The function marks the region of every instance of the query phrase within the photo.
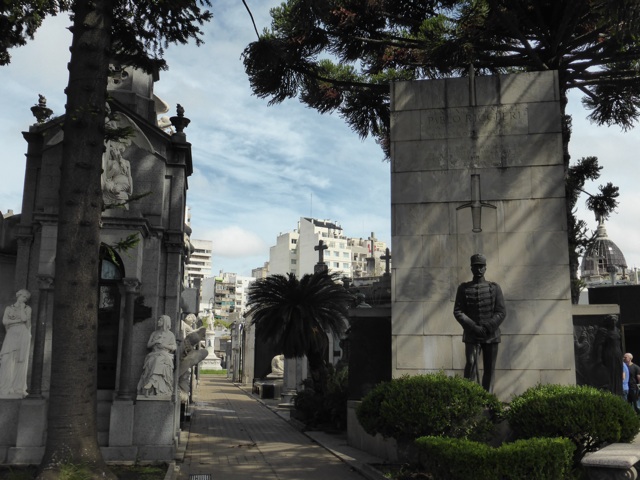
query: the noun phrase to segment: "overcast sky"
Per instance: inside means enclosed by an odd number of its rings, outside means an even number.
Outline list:
[[[207,26],[204,46],[170,46],[165,57],[169,66],[155,86],[155,93],[172,107],[170,115],[174,115],[176,103],[181,103],[191,123],[186,130],[187,138],[192,145],[194,172],[189,180],[188,203],[191,207],[193,238],[213,240],[213,272],[224,271],[247,275],[268,260],[269,247],[275,244],[277,234],[296,228],[300,216],[307,216],[339,222],[347,236],[366,238],[373,231],[379,239],[390,244],[390,195],[389,164],[383,161],[383,153],[372,139],[362,141],[338,116],[320,115],[293,99],[271,107],[267,101],[253,96],[241,60],[241,53],[256,37],[251,20],[241,0],[219,0],[214,3],[214,18]],[[21,211],[26,144],[21,134],[35,121],[29,109],[42,93],[47,99],[47,104],[57,116],[64,112],[70,37],[68,16],[48,19],[29,44],[12,51],[12,64],[0,68],[0,128],[3,145],[3,173],[0,177],[0,211]],[[622,250],[630,267],[640,266],[640,191],[637,186],[640,175],[636,157],[640,152],[640,137],[637,129],[623,134],[618,127],[596,127],[589,124],[577,96],[570,98],[574,129],[570,151],[573,159],[595,155],[604,167],[602,178],[589,188],[595,192],[598,185],[610,181],[621,188],[620,207],[607,224],[608,235]],[[247,0],[260,32],[270,24],[269,10],[281,0]],[[583,216],[593,230],[597,226],[591,213],[583,212]]]

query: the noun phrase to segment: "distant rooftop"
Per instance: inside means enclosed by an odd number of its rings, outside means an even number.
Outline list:
[[[320,220],[312,218],[307,217],[303,217],[308,221],[311,222],[314,226],[330,229],[335,229],[342,230],[342,227],[334,223],[327,220]]]

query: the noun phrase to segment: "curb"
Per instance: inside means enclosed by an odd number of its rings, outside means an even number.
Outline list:
[[[388,480],[388,477],[385,477],[383,473],[371,465],[353,458],[329,446],[321,441],[310,433],[303,431],[301,432],[315,443],[322,447],[337,458],[354,470],[360,473],[361,475],[369,480]]]
[[[177,465],[175,461],[172,461],[169,465],[167,471],[165,475],[164,480],[177,480],[180,470],[179,466]]]

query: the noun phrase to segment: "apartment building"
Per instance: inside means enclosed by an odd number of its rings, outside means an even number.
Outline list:
[[[327,265],[329,272],[337,272],[347,277],[354,278],[380,276],[385,270],[385,263],[379,259],[385,254],[387,244],[376,239],[374,233],[367,239],[346,236],[340,225],[336,222],[305,217],[301,217],[298,223],[298,228],[288,232],[282,233],[277,237],[276,244],[270,248],[269,269],[269,274],[283,274],[291,272],[299,276],[309,273],[313,273],[314,267],[319,261],[319,252],[316,248],[321,240],[326,247],[322,254],[324,263]]]
[[[256,279],[252,277],[241,276],[234,273],[221,272],[217,276],[204,279],[202,291],[202,298],[201,309],[213,314],[215,320],[220,320],[226,323],[230,323],[239,316],[242,317],[247,309],[247,297],[249,285]]]
[[[201,286],[205,278],[212,276],[211,272],[212,264],[212,256],[213,242],[210,240],[189,239],[193,249],[185,266],[185,286],[191,287],[195,287],[196,283],[196,279],[200,279],[200,284]]]

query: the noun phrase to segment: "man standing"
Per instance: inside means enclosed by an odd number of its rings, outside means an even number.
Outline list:
[[[627,366],[629,370],[629,390],[627,400],[633,407],[636,413],[638,413],[638,407],[637,403],[638,397],[638,386],[640,383],[640,367],[632,362],[633,356],[631,353],[625,353],[623,356],[623,361]]]
[[[481,349],[483,360],[483,370],[482,385],[485,390],[492,391],[498,348],[501,338],[499,327],[506,317],[506,310],[502,290],[497,283],[485,280],[486,264],[486,258],[481,254],[474,254],[471,258],[471,269],[473,276],[473,280],[461,284],[457,290],[454,309],[454,316],[463,328],[463,341],[465,345],[466,362],[464,372],[464,378],[479,380],[478,367],[478,356]]]

